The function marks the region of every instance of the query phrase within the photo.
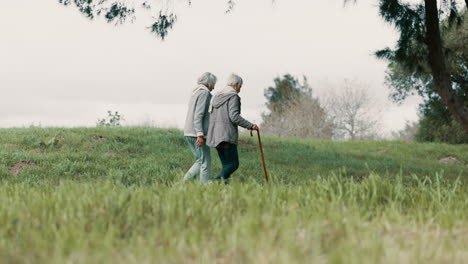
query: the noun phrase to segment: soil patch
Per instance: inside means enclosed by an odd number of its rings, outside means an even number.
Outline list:
[[[106,152],[102,155],[105,156],[116,156],[116,153],[114,152],[108,151],[110,152]]]
[[[1,147],[10,148],[15,148],[18,146],[15,144],[4,144],[0,146],[3,146]]]
[[[98,135],[93,137],[90,139],[92,142],[102,142],[107,140],[108,139],[100,135]]]
[[[14,176],[18,175],[24,167],[31,167],[35,166],[35,163],[31,161],[25,160],[21,160],[21,161],[17,163],[11,168],[10,173]]]
[[[444,164],[458,164],[459,162],[455,157],[449,156],[450,157],[441,158],[439,161],[439,163]]]

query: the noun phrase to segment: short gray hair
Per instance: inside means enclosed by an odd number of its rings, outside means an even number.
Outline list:
[[[217,81],[217,77],[213,74],[209,72],[204,72],[198,79],[198,84],[203,85],[209,88],[214,88],[215,85]]]
[[[227,85],[232,87],[237,84],[241,87],[243,84],[243,79],[239,76],[235,74],[231,74],[228,79]]]

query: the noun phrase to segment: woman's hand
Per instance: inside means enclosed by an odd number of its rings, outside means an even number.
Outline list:
[[[203,145],[204,140],[203,136],[198,136],[197,139],[196,144],[199,148],[200,147]]]
[[[251,130],[259,130],[259,129],[258,125],[255,124],[253,125]]]

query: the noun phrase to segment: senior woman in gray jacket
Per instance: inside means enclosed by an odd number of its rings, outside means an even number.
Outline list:
[[[258,130],[258,126],[248,121],[241,116],[241,107],[240,98],[238,95],[241,89],[243,82],[242,78],[237,75],[233,74],[228,79],[227,87],[214,96],[210,108],[210,117],[207,140],[207,145],[211,147],[215,147],[217,151],[222,164],[222,170],[215,179],[219,181],[224,180],[227,184],[230,177],[239,167],[239,161],[237,148],[238,140],[238,126],[252,130]]]
[[[216,76],[206,71],[198,80],[198,85],[192,92],[189,102],[185,125],[184,128],[184,136],[195,158],[195,162],[185,175],[184,178],[184,182],[195,179],[199,173],[202,185],[206,184],[210,180],[211,170],[211,157],[210,148],[206,145],[205,138],[207,134],[209,122],[209,115],[208,110],[212,96],[210,92],[213,90],[217,80]]]

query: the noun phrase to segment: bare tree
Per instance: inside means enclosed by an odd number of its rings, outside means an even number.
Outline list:
[[[327,114],[324,108],[322,107],[317,99],[307,96],[302,96],[294,99],[287,107],[283,108],[282,112],[269,115],[262,126],[265,133],[269,135],[294,137],[307,138],[331,139],[333,135],[334,125],[332,121]]]
[[[369,93],[366,85],[358,82],[345,80],[339,90],[330,90],[326,102],[326,107],[327,111],[331,116],[335,125],[334,138],[337,139],[361,140],[370,139],[374,139],[378,137],[378,129],[380,125],[379,118],[380,111],[374,99]]]
[[[331,139],[333,130],[333,123],[320,103],[318,99],[312,96],[312,89],[308,83],[307,79],[304,75],[302,82],[290,74],[286,74],[281,77],[274,78],[274,86],[268,87],[265,91],[266,103],[269,113],[264,114],[262,128],[266,134],[278,136]]]

